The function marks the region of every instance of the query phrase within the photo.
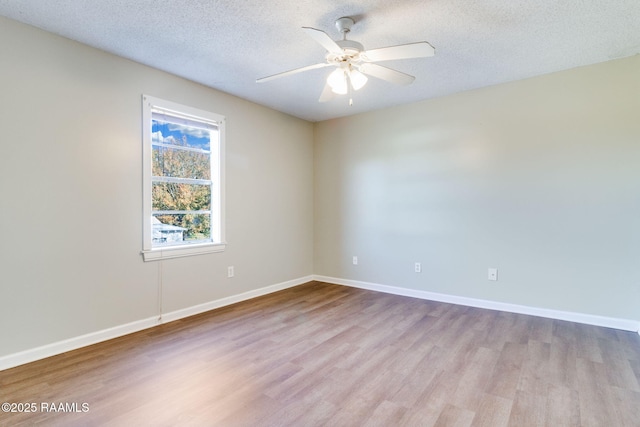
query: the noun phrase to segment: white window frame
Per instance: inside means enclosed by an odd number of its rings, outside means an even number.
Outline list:
[[[143,121],[143,248],[142,253],[144,261],[151,261],[225,251],[226,246],[224,208],[225,204],[224,175],[225,117],[221,115],[146,95],[142,95],[143,107],[142,115]],[[211,241],[203,243],[183,243],[171,246],[153,247],[152,218],[153,214],[152,203],[152,158],[153,154],[152,143],[152,112],[162,110],[170,115],[172,114],[192,120],[215,124],[218,128],[218,141],[211,141]]]

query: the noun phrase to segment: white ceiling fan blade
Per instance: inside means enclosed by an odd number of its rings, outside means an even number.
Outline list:
[[[363,63],[358,67],[359,71],[367,75],[393,83],[401,85],[407,85],[412,83],[415,79],[415,77],[380,65],[371,63]]]
[[[294,74],[305,71],[326,67],[332,65],[328,63],[321,63],[294,69],[269,76],[257,79],[256,82],[261,83],[272,80],[278,78]]]
[[[317,42],[323,46],[327,51],[331,53],[342,54],[343,50],[332,38],[323,31],[309,27],[302,27],[305,32],[312,38]]]
[[[320,96],[319,101],[320,103],[331,101],[335,96],[334,92],[332,90],[331,86],[327,83],[326,82],[323,90]]]
[[[427,41],[387,47],[365,51],[361,55],[366,62],[373,62],[393,60],[414,58],[429,57],[435,55],[435,50]]]

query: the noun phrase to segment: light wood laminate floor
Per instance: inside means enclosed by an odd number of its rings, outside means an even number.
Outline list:
[[[0,425],[123,426],[524,426],[640,426],[640,336],[635,333],[528,316],[414,299],[317,282],[311,283],[0,372],[0,402],[37,403],[37,413],[0,413]],[[41,412],[40,404],[69,403],[81,412]]]

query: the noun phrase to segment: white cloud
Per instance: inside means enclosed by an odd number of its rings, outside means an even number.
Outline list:
[[[177,124],[167,123],[169,130],[174,131],[179,131],[182,133],[198,138],[208,138],[210,134],[209,130],[192,127],[179,125]]]
[[[153,142],[162,142],[165,140],[161,131],[157,131],[152,133],[151,138]]]

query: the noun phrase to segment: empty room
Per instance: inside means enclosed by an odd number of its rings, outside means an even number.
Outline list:
[[[504,1],[233,1],[0,0],[0,275],[0,426],[640,426],[640,3],[635,0]]]

